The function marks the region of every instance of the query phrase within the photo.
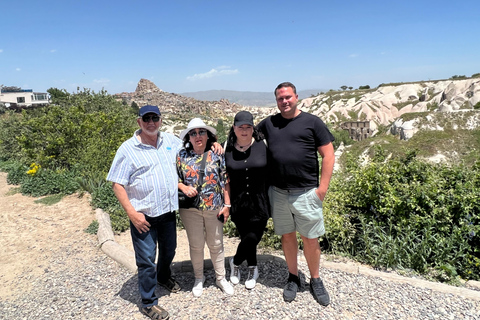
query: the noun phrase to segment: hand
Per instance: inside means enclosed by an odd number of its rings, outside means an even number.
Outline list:
[[[148,232],[151,225],[150,224],[146,219],[144,214],[141,212],[136,212],[133,214],[129,215],[129,217],[131,221],[139,233],[141,234],[144,232]]]
[[[320,191],[320,190],[318,187],[315,191],[316,194],[319,199],[323,202],[326,195],[326,191],[322,192],[324,191]]]
[[[191,186],[186,186],[183,191],[186,196],[190,198],[195,197],[196,197],[198,193],[197,189]]]
[[[224,154],[224,150],[222,146],[222,145],[217,142],[214,142],[212,145],[212,150],[215,154],[220,155]]]
[[[223,213],[224,219],[224,224],[227,221],[230,214],[229,215],[230,208],[226,207],[223,207],[218,214],[217,217],[221,216]]]

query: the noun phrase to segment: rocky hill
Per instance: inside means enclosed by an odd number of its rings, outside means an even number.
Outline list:
[[[302,100],[302,108],[321,117],[324,121],[336,124],[346,121],[370,121],[370,127],[374,130],[380,125],[384,126],[389,125],[402,118],[404,114],[419,113],[427,113],[469,111],[480,109],[480,77],[461,80],[446,80],[382,86],[375,89],[344,91],[332,91],[310,98]],[[404,122],[400,121],[396,126],[402,126]],[[469,124],[477,126],[479,121]]]
[[[186,122],[195,117],[200,116],[206,120],[210,125],[216,125],[219,119],[228,121],[227,125],[230,125],[234,115],[239,111],[247,109],[258,118],[263,118],[276,111],[276,108],[267,108],[245,107],[236,103],[231,103],[227,100],[223,99],[219,101],[203,101],[173,93],[169,93],[161,90],[152,82],[146,79],[141,79],[138,84],[135,92],[129,93],[124,92],[115,95],[116,99],[121,99],[130,105],[133,101],[140,107],[147,104],[158,105],[164,117],[164,130],[175,133],[179,133],[185,126]]]
[[[406,140],[420,129],[439,129],[438,122],[433,121],[438,113],[471,111],[473,115],[466,117],[462,116],[462,120],[455,125],[461,127],[476,128],[480,123],[480,114],[475,111],[480,110],[480,77],[459,80],[445,80],[399,84],[382,85],[375,89],[336,91],[331,91],[301,100],[299,108],[317,115],[335,128],[340,128],[341,123],[348,121],[370,121],[370,128],[374,134],[379,127],[393,126],[395,132],[401,132]],[[212,125],[216,125],[219,119],[225,120],[228,127],[231,123],[234,115],[241,110],[248,110],[254,114],[257,123],[267,116],[277,112],[277,107],[247,107],[224,99],[217,101],[203,101],[173,93],[164,92],[149,80],[141,79],[138,84],[135,92],[115,94],[118,99],[122,99],[130,105],[133,101],[139,106],[150,104],[158,105],[165,116],[164,125],[171,125],[169,130],[177,134],[187,121],[199,115]]]

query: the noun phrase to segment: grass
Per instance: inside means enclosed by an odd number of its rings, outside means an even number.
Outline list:
[[[374,137],[354,143],[347,151],[356,159],[365,152],[370,158],[374,153],[373,145],[381,145],[386,154],[399,155],[405,155],[405,150],[417,150],[418,157],[428,158],[439,154],[443,154],[453,161],[461,161],[468,165],[474,164],[480,157],[480,128],[472,130],[460,129],[453,129],[449,123],[441,121],[440,125],[444,126],[444,130],[420,130],[416,133],[408,140],[399,140],[399,136],[395,136],[385,133],[381,133]]]
[[[57,194],[53,195],[50,195],[36,200],[33,202],[43,204],[49,206],[47,205],[52,205],[57,203],[61,201],[64,196],[63,194]]]
[[[21,193],[20,188],[21,187],[12,187],[14,188],[10,188],[6,194],[7,196],[14,195],[20,193]]]
[[[91,222],[91,223],[84,231],[89,234],[97,234],[99,226],[99,224],[97,220],[95,220]]]
[[[417,104],[412,101],[404,101],[406,102],[393,103],[392,105],[398,109],[399,110],[400,110],[405,107],[409,105],[413,105]]]

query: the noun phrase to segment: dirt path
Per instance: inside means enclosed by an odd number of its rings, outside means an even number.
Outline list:
[[[24,196],[19,193],[13,193],[16,186],[8,185],[6,181],[7,173],[0,173],[0,210],[1,214],[0,235],[0,267],[0,298],[4,298],[24,292],[29,291],[31,279],[46,272],[52,271],[50,263],[55,257],[55,253],[61,247],[70,246],[83,254],[86,260],[90,254],[97,254],[98,250],[95,246],[96,236],[83,232],[95,218],[87,196],[81,198],[77,195],[66,196],[59,202],[51,206],[35,203],[38,198]],[[65,260],[65,265],[71,262]]]
[[[74,268],[79,263],[86,263],[96,255],[106,255],[99,249],[96,235],[89,234],[84,231],[96,217],[89,203],[89,196],[70,195],[65,197],[59,202],[51,206],[35,203],[38,198],[24,196],[19,193],[15,193],[16,186],[8,185],[6,181],[7,174],[0,171],[0,213],[1,217],[0,232],[0,293],[0,299],[8,299],[14,296],[19,296],[31,290],[31,283],[33,279],[47,272],[57,271],[58,265]],[[174,261],[182,261],[189,260],[188,241],[184,230],[179,230],[177,234],[178,245]],[[239,239],[224,237],[226,256],[234,255]],[[133,251],[129,230],[128,231],[115,236],[115,240],[120,244]],[[58,264],[59,250],[69,250],[71,259],[66,259]],[[205,258],[209,258],[208,250],[205,249]]]

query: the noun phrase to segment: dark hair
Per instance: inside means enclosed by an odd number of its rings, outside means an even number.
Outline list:
[[[207,132],[207,140],[205,150],[210,150],[213,144],[213,143],[217,141],[217,139],[216,135],[215,135],[207,129],[205,129]],[[194,148],[193,147],[190,142],[190,137],[188,133],[187,133],[184,138],[183,141],[183,145],[186,150],[191,150]]]
[[[228,148],[233,148],[235,144],[237,139],[235,134],[234,132],[233,125],[230,129],[227,139],[227,143],[225,149],[226,152]],[[253,129],[253,133],[252,135],[256,142],[264,139],[264,135],[254,126]]]
[[[294,93],[297,94],[295,85],[294,85],[290,82],[283,82],[278,85],[274,91],[275,98],[276,96],[276,91],[281,88],[285,88],[288,87],[292,88]]]

